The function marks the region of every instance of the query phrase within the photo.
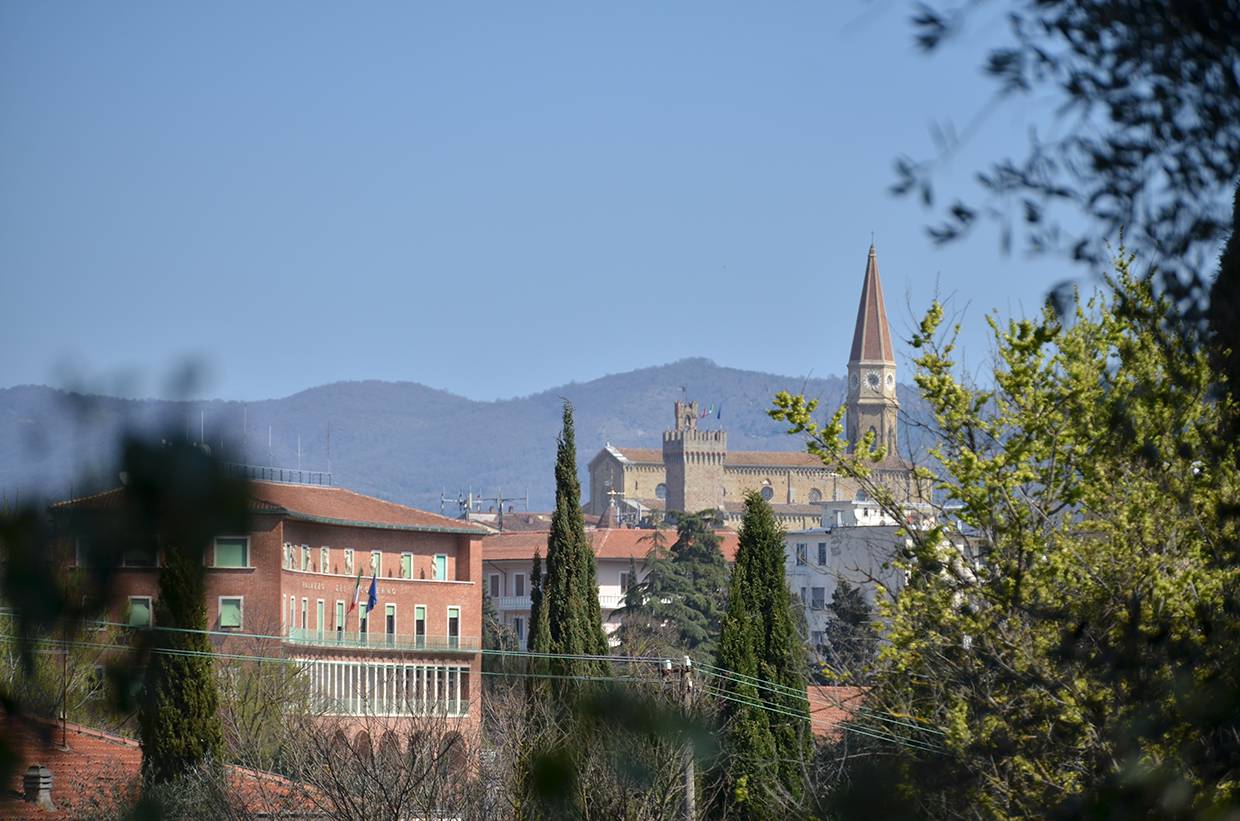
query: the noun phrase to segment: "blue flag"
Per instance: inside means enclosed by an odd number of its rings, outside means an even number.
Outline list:
[[[367,615],[373,610],[377,603],[377,591],[376,576],[372,574],[372,581],[369,589],[367,603]]]

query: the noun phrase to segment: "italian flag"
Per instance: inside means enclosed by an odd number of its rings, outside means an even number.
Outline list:
[[[355,585],[352,602],[351,602],[348,613],[352,613],[355,608],[356,609],[360,599],[360,587],[362,579],[362,574],[359,570]]]

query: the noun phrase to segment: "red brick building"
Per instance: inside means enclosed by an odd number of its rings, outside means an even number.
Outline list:
[[[479,654],[481,630],[482,527],[329,486],[252,481],[249,532],[217,535],[206,556],[206,611],[215,644],[236,647],[265,645],[305,665],[316,707],[328,715],[443,716],[460,720],[462,729],[477,726],[481,688]],[[160,556],[134,551],[125,553],[117,580],[113,619],[138,627],[152,625]],[[57,503],[52,510],[106,506],[125,490]],[[378,599],[373,612],[366,613],[366,598],[373,577]],[[361,577],[360,604],[352,608],[359,573]],[[77,545],[73,556],[80,567],[85,552]]]

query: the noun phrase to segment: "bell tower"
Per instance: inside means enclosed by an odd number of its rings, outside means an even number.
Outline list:
[[[699,430],[696,425],[700,415],[698,402],[676,402],[674,406],[675,429],[663,432],[663,457],[666,474],[666,511],[695,513],[705,509],[722,508],[721,488],[727,452],[727,436],[724,430]]]
[[[852,448],[870,431],[874,430],[876,443],[886,446],[889,454],[896,454],[898,405],[896,394],[896,366],[877,262],[875,245],[871,244],[869,252],[848,367],[848,382],[846,404],[846,434]]]

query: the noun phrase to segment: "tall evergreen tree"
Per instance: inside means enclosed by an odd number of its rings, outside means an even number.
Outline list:
[[[531,645],[531,649],[565,655],[607,655],[608,643],[602,627],[595,558],[585,532],[580,501],[581,492],[577,472],[572,406],[566,400],[563,407],[563,428],[559,438],[555,471],[556,483],[556,506],[548,539],[547,576],[542,593],[541,610],[545,610],[549,630],[546,646]],[[603,671],[601,663],[577,659],[566,660],[560,659],[551,664],[554,673],[565,676],[596,675]]]
[[[728,569],[720,548],[720,540],[713,529],[715,511],[704,511],[698,514],[681,514],[677,527],[677,538],[669,550],[652,549],[647,559],[648,575],[641,584],[641,612],[646,618],[634,624],[645,624],[665,639],[665,646],[659,650],[660,654],[677,656],[688,654],[701,660],[713,659],[717,649],[717,639],[722,621],[728,582]],[[649,636],[644,644],[649,647],[654,636]]]
[[[147,672],[139,715],[142,750],[142,771],[144,782],[149,785],[164,783],[200,764],[220,761],[223,751],[223,735],[219,715],[219,697],[211,659],[212,648],[204,631],[208,629],[205,606],[205,584],[202,569],[202,553],[179,547],[167,550],[159,578],[159,596],[155,603],[155,624],[179,630],[157,631]]]
[[[785,817],[787,798],[797,802],[803,794],[802,765],[809,753],[809,727],[801,649],[791,599],[784,580],[784,537],[768,503],[757,493],[746,494],[746,508],[739,535],[739,543],[715,665],[749,679],[732,678],[722,685],[731,699],[723,701],[722,716],[725,725],[719,770],[721,814],[747,818]],[[750,680],[765,682],[760,687]]]
[[[482,620],[483,634],[483,649],[504,651],[513,649],[516,645],[515,638],[510,628],[505,625],[499,615],[492,598],[488,591],[484,589],[483,594]]]
[[[826,646],[821,650],[825,655],[825,667],[823,671],[831,680],[853,682],[864,681],[877,649],[878,634],[873,625],[873,612],[860,587],[851,585],[845,579],[839,579],[828,608],[829,614],[825,629]]]
[[[543,605],[543,567],[540,551],[536,550],[533,559],[530,587],[531,605],[529,631],[527,638],[527,650],[533,652],[546,652],[550,645],[550,629],[546,609]]]

